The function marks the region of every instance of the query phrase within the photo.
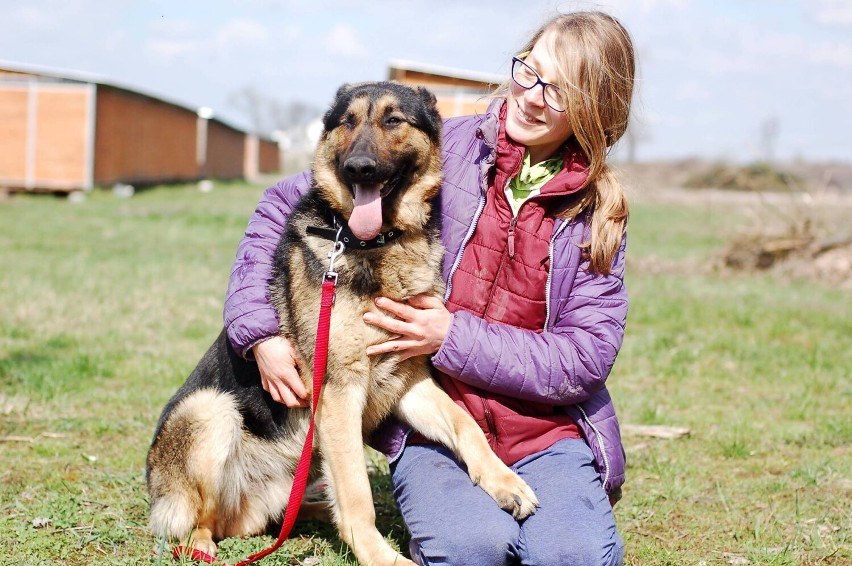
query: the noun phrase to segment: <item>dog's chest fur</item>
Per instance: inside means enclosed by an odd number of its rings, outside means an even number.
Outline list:
[[[440,297],[444,286],[439,272],[443,252],[437,227],[430,225],[421,233],[407,234],[382,247],[369,250],[346,249],[333,265],[338,277],[331,321],[328,365],[325,385],[355,387],[365,395],[364,426],[366,433],[389,413],[407,384],[407,371],[401,371],[395,355],[367,357],[367,346],[388,340],[388,332],[363,322],[364,313],[377,310],[374,299],[381,295],[402,302],[417,294],[425,293]],[[297,345],[304,381],[310,382],[323,276],[329,268],[328,254],[334,247],[334,242],[306,233],[307,225],[324,225],[324,216],[316,211],[322,206],[310,193],[300,203],[290,217],[285,235],[276,253],[274,274],[270,286],[270,298],[278,311],[282,332]]]

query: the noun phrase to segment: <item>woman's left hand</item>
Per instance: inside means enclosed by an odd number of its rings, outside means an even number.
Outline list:
[[[407,304],[394,301],[385,297],[378,297],[375,302],[380,309],[395,316],[396,318],[380,313],[369,312],[364,314],[363,319],[367,323],[383,329],[396,336],[384,342],[367,347],[367,355],[373,355],[396,352],[400,354],[401,360],[417,355],[432,354],[437,352],[448,332],[453,317],[440,299],[430,295],[420,294],[411,298]]]

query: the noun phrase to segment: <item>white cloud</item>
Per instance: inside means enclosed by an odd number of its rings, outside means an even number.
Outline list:
[[[159,18],[155,20],[148,26],[151,34],[156,35],[160,35],[172,37],[186,37],[199,34],[199,30],[195,24],[189,20],[172,17],[167,18]]]
[[[154,56],[163,59],[169,59],[192,56],[196,54],[233,53],[245,46],[256,48],[256,44],[269,41],[271,34],[266,26],[256,21],[248,19],[234,19],[225,22],[210,34],[188,20],[172,19],[151,26],[151,35],[146,42],[147,51]]]
[[[655,11],[659,8],[667,9],[671,8],[678,9],[684,8],[688,1],[684,0],[642,0],[641,5],[641,10],[646,13]]]
[[[178,57],[182,57],[202,50],[202,45],[197,42],[189,40],[178,40],[163,38],[153,38],[147,41],[146,47],[149,52],[156,57],[164,59],[170,59]]]
[[[745,53],[739,52],[735,53],[710,52],[705,54],[705,58],[703,62],[705,68],[710,72],[716,74],[743,73],[751,73],[761,70],[760,64],[752,57]]]
[[[702,100],[710,98],[710,92],[706,89],[697,81],[689,81],[678,85],[675,92],[675,98],[678,100]]]
[[[356,30],[352,27],[345,24],[336,24],[325,37],[325,47],[328,52],[337,55],[353,58],[363,57],[368,55],[369,51],[359,38]]]
[[[34,6],[27,5],[15,7],[12,12],[6,15],[12,20],[16,21],[26,27],[39,28],[46,27],[50,22],[49,13],[44,10]]]
[[[256,21],[247,19],[236,19],[228,22],[217,32],[217,40],[220,46],[225,46],[239,44],[252,43],[266,41],[270,38],[270,33],[266,26]]]
[[[848,69],[852,70],[852,44],[825,41],[811,47],[808,52],[809,60],[814,63],[827,65],[837,67],[841,69]]]
[[[808,5],[804,7],[805,10],[812,13],[814,21],[822,25],[839,27],[852,26],[852,4],[847,0],[823,0],[815,2],[807,2]]]

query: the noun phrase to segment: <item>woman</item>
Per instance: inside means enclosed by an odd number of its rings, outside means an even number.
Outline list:
[[[415,436],[397,422],[388,422],[375,436],[372,443],[389,457],[396,500],[411,535],[411,558],[420,564],[493,565],[506,564],[621,564],[624,547],[611,511],[624,479],[624,455],[612,401],[604,385],[622,342],[628,302],[623,281],[627,204],[623,190],[605,163],[607,152],[627,128],[634,78],[634,53],[629,35],[617,20],[598,11],[561,15],[543,24],[513,61],[512,77],[484,114],[446,120],[443,140],[442,239],[447,251],[442,269],[448,287],[445,303],[419,296],[404,304],[378,297],[376,304],[394,317],[365,314],[365,321],[390,331],[398,337],[367,349],[368,354],[430,355],[439,384],[479,422],[495,452],[533,488],[541,504],[535,514],[520,523],[496,506],[469,478],[451,452]],[[234,349],[257,360],[265,389],[277,400],[292,407],[307,405],[305,388],[297,374],[291,345],[278,335],[277,318],[265,295],[272,254],[289,211],[310,184],[308,173],[281,182],[266,192],[239,248],[225,307],[226,326]]]

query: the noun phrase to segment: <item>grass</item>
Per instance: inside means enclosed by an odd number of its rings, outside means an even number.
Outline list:
[[[707,263],[744,219],[719,208],[639,201],[633,208],[628,276],[632,307],[624,347],[609,382],[623,423],[688,426],[691,435],[672,441],[626,436],[628,482],[615,514],[627,544],[627,564],[843,564],[852,561],[850,386],[852,307],[849,291],[768,274],[729,275],[695,267]],[[156,554],[155,541],[147,531],[147,495],[144,482],[144,458],[159,411],[218,333],[230,265],[243,230],[262,188],[235,184],[202,194],[191,187],[161,187],[119,200],[107,192],[95,192],[79,205],[53,197],[18,196],[0,203],[0,432],[0,564],[155,564],[172,562]],[[355,562],[327,525],[300,525],[295,537],[262,564],[351,564]],[[397,545],[405,546],[404,528],[390,499],[386,466],[380,461],[373,479],[382,531]],[[221,557],[233,562],[272,543],[273,536],[223,541]]]

